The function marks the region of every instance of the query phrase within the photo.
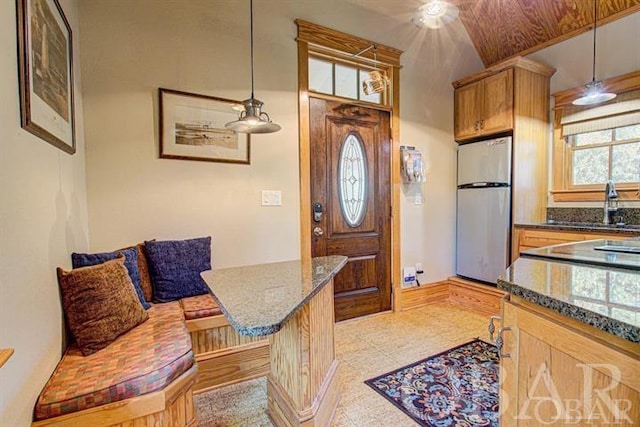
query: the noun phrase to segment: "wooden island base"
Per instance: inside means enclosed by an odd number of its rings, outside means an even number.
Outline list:
[[[271,369],[267,384],[268,414],[276,426],[329,426],[340,398],[340,392],[337,375],[338,362],[335,357],[334,336],[333,283],[332,279],[327,285],[284,324],[281,330],[270,336],[271,358]]]

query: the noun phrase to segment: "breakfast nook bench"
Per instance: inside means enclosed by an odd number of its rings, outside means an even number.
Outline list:
[[[79,345],[82,335],[76,336],[43,389],[34,407],[34,427],[47,426],[157,426],[172,427],[195,426],[197,422],[193,401],[193,394],[247,379],[266,375],[269,371],[269,342],[263,337],[248,337],[238,335],[222,314],[216,302],[209,293],[190,296],[167,302],[145,303],[154,299],[152,283],[154,270],[144,244],[120,251],[132,250],[139,277],[140,288],[138,296],[147,310],[142,312],[146,320],[118,336],[104,347],[85,355],[86,349]],[[58,270],[67,321],[72,321],[68,294],[65,290],[66,271]],[[123,262],[121,257],[100,265],[117,269]],[[135,285],[134,268],[123,261]],[[83,268],[76,264],[79,258],[73,254],[74,270],[82,273]],[[205,246],[211,245],[207,239]]]

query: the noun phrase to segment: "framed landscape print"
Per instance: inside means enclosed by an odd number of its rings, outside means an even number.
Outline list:
[[[75,129],[73,86],[72,32],[64,13],[57,0],[17,0],[18,38],[18,58],[21,108],[21,126],[28,131],[70,154],[75,153]]]
[[[233,108],[242,104],[237,101],[203,95],[195,94],[160,88],[159,92],[160,132],[160,157],[164,158],[233,163],[250,164],[250,135],[242,133],[237,133],[224,127],[226,123],[237,120],[238,114]]]

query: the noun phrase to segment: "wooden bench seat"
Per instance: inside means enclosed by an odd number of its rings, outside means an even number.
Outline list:
[[[83,421],[83,417],[96,414],[96,408],[102,411],[135,399],[140,401],[143,408],[148,407],[147,399],[138,399],[165,389],[180,378],[182,386],[176,398],[189,401],[192,413],[191,390],[196,377],[196,367],[190,338],[179,302],[155,304],[149,311],[149,319],[118,338],[106,348],[89,356],[83,356],[76,346],[70,346],[40,394],[34,410],[34,426],[51,425],[64,421],[69,425],[112,425],[114,420],[103,423]],[[156,393],[153,409],[163,413],[167,408],[157,404],[162,398]],[[157,416],[162,415],[140,409],[133,413]],[[195,419],[193,413],[191,419],[177,425],[188,425]],[[72,419],[75,424],[68,424]]]

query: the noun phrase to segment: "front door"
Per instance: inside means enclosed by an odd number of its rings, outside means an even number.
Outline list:
[[[342,320],[391,309],[391,253],[390,234],[391,226],[390,131],[389,112],[333,101],[310,98],[311,195],[312,215],[310,226],[312,230],[312,256],[343,255],[348,257],[348,263],[334,279],[334,303],[336,320]]]

